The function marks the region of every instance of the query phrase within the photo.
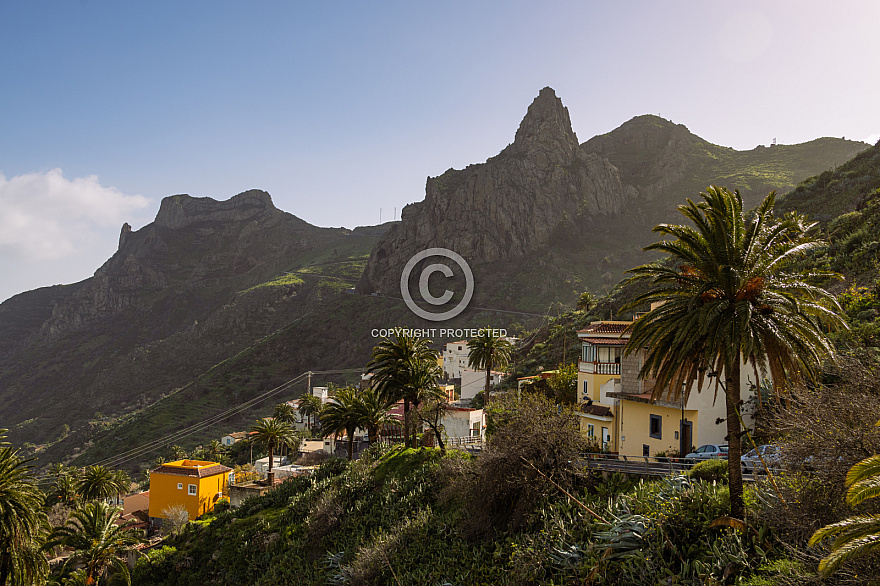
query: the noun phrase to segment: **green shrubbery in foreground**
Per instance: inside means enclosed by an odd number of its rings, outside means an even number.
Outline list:
[[[190,525],[181,535],[139,561],[133,575],[133,584],[428,584],[697,584],[750,583],[778,556],[766,531],[714,522],[728,511],[729,493],[725,485],[683,478],[635,482],[616,477],[609,480],[579,472],[575,453],[552,449],[530,444],[563,437],[562,430],[574,421],[571,413],[561,412],[543,398],[529,397],[519,409],[533,417],[531,428],[512,412],[509,421],[520,433],[495,434],[487,453],[476,459],[452,450],[444,456],[438,450],[374,447],[360,460],[350,464],[335,459],[323,465],[315,476],[291,479],[267,497],[246,502],[242,507]],[[489,482],[503,485],[507,477],[511,486],[488,490]]]

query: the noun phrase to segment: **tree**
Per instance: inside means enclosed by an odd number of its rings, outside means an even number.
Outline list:
[[[174,504],[166,507],[162,512],[169,524],[169,527],[172,534],[178,534],[189,521],[189,512],[185,505],[181,504]]]
[[[269,459],[268,482],[271,484],[274,478],[272,470],[274,457],[273,453],[275,447],[283,445],[288,445],[296,439],[294,432],[288,424],[273,418],[258,419],[256,425],[252,426],[251,431],[255,433],[254,440],[258,443],[267,446]]]
[[[222,443],[218,440],[214,439],[208,445],[206,449],[206,453],[212,461],[219,461],[223,453],[223,447]]]
[[[120,509],[103,502],[89,502],[73,512],[65,525],[54,529],[44,547],[49,550],[57,545],[74,549],[73,554],[65,561],[64,568],[82,564],[86,574],[86,584],[96,584],[101,578],[113,573],[119,573],[128,583],[129,575],[127,565],[120,556],[125,549],[142,541],[130,526],[136,522],[130,521],[121,525],[115,524],[120,515]]]
[[[273,417],[291,426],[291,428],[296,421],[296,410],[288,403],[284,402],[276,405],[273,410]]]
[[[304,416],[308,417],[308,423],[309,429],[311,432],[313,418],[319,415],[322,408],[322,404],[321,399],[313,395],[309,394],[301,397],[298,401],[298,411]]]
[[[837,570],[842,563],[853,557],[862,555],[880,547],[880,514],[864,514],[848,518],[842,521],[824,527],[816,531],[809,540],[809,545],[813,546],[827,538],[835,538],[831,546],[831,553],[819,562],[818,570],[822,577],[826,577]],[[846,500],[849,505],[857,505],[870,498],[880,496],[880,455],[874,455],[854,465],[846,476],[846,484],[849,488]]]
[[[86,501],[90,501],[109,498],[115,495],[119,494],[121,488],[119,484],[120,479],[113,470],[101,465],[93,465],[84,469],[81,476],[79,484],[79,494]]]
[[[478,332],[477,336],[469,340],[467,345],[469,350],[468,363],[471,368],[486,370],[485,395],[485,403],[489,405],[491,372],[493,368],[503,369],[508,366],[512,353],[512,345],[502,337],[493,335],[491,328],[487,327]]]
[[[42,509],[45,497],[33,481],[28,463],[32,460],[18,458],[18,450],[4,443],[6,429],[0,429],[0,585],[37,583],[48,575],[49,568],[44,555],[40,552],[39,541],[44,533],[47,525],[46,516]]]
[[[399,422],[388,413],[389,405],[377,389],[372,387],[358,392],[355,404],[355,411],[358,417],[358,427],[367,431],[371,446],[379,440],[381,428],[386,425],[395,425]]]
[[[389,338],[384,339],[373,349],[371,361],[367,367],[373,372],[373,383],[389,406],[402,399],[404,404],[404,431],[408,443],[412,431],[412,443],[415,444],[415,427],[411,421],[410,405],[414,402],[418,404],[420,395],[424,393],[426,385],[435,384],[441,373],[438,363],[439,352],[430,347],[431,341],[402,333],[393,341]]]
[[[352,387],[345,387],[337,390],[334,396],[327,402],[322,410],[320,418],[322,430],[326,433],[338,436],[344,431],[347,436],[348,459],[353,460],[353,449],[354,431],[358,428],[361,421],[361,411],[362,404],[359,399],[357,390]]]
[[[706,375],[718,375],[716,390],[723,389],[727,408],[731,515],[743,518],[741,467],[740,368],[744,361],[752,365],[758,381],[769,371],[779,396],[787,381],[813,376],[824,358],[832,354],[832,347],[822,326],[845,327],[836,299],[811,281],[830,277],[834,274],[807,271],[795,264],[804,254],[824,244],[810,233],[815,224],[806,223],[803,217],[793,212],[778,220],[773,215],[775,192],[768,195],[754,212],[745,213],[739,193],[712,186],[702,196],[705,201],[678,206],[679,210],[694,226],[659,224],[653,231],[673,239],[649,245],[645,250],[665,253],[671,263],[653,263],[634,268],[629,282],[648,280],[650,287],[623,310],[659,303],[633,323],[625,355],[648,349],[639,377],[656,379],[652,398],[656,399],[668,393],[675,402],[683,392],[685,401],[694,386],[701,388]]]

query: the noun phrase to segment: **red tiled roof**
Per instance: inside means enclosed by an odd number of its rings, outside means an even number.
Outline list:
[[[627,322],[618,323],[612,322],[600,322],[596,324],[592,324],[583,330],[578,331],[578,334],[585,333],[614,333],[619,334],[624,332],[631,323]]]
[[[627,341],[626,339],[612,338],[580,338],[582,342],[590,343],[594,345],[617,346],[622,346],[626,345]]]
[[[212,466],[202,467],[170,466],[168,465],[162,465],[150,472],[152,474],[165,474],[177,476],[182,476],[203,478],[231,471],[231,468],[218,464]]]

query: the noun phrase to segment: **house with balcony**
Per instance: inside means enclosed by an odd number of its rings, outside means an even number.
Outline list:
[[[726,425],[715,421],[727,417],[723,389],[716,395],[714,381],[707,379],[700,390],[694,389],[687,401],[683,401],[680,393],[665,389],[654,397],[654,380],[638,378],[645,358],[646,348],[623,357],[629,337],[627,330],[632,321],[597,321],[578,333],[582,348],[578,369],[579,414],[581,431],[609,451],[632,456],[652,456],[660,451],[690,451],[691,447],[704,443],[725,443]],[[749,395],[750,373],[744,369],[742,396],[746,400]],[[747,425],[751,421],[746,414]]]

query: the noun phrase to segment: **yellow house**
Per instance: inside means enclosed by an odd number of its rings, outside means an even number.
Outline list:
[[[705,380],[702,388],[691,393],[687,401],[682,401],[680,395],[665,388],[656,400],[652,400],[654,380],[638,378],[645,356],[644,349],[624,357],[623,352],[629,337],[626,329],[632,321],[597,321],[577,333],[583,346],[578,369],[580,431],[610,451],[629,456],[652,456],[661,451],[668,452],[683,449],[685,454],[702,443],[726,443],[726,426],[717,422],[727,416],[723,392],[716,398],[713,381]],[[743,365],[741,393],[744,399],[750,397],[748,365]],[[747,424],[751,423],[749,414],[743,414]]]
[[[216,502],[228,491],[231,469],[218,463],[214,462],[184,459],[163,464],[150,473],[149,514],[151,518],[166,519],[165,509],[175,505],[184,505],[189,513],[189,519],[192,520],[212,510]]]

